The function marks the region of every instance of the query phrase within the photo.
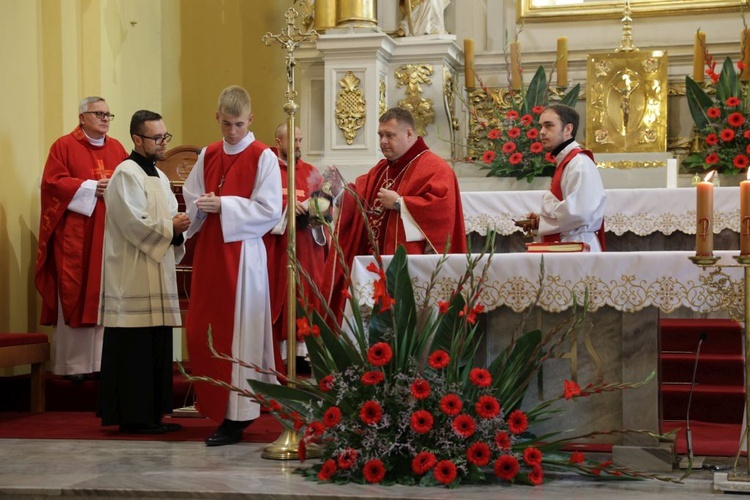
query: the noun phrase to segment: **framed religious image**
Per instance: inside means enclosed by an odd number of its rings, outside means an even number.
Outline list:
[[[606,0],[517,0],[517,19],[529,22],[556,21],[573,21],[621,17],[625,6],[625,0],[616,1]],[[710,12],[727,11],[734,11],[739,12],[741,7],[748,7],[750,0],[630,0],[630,5],[633,17],[668,15],[683,13],[697,14]]]
[[[592,54],[587,55],[586,126],[586,147],[595,152],[609,153],[630,152],[662,152],[666,151],[667,127],[667,53],[662,51],[635,51]]]

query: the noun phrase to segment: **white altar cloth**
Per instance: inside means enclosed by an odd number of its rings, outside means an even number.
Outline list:
[[[688,234],[696,234],[696,190],[690,188],[656,189],[608,189],[605,216],[605,230],[620,236],[629,231],[641,237],[657,232],[669,235],[676,231]],[[467,234],[471,232],[486,235],[488,227],[493,228],[502,236],[521,230],[513,225],[513,219],[524,219],[529,212],[539,212],[543,191],[494,191],[490,192],[462,192],[463,209]],[[726,229],[739,232],[739,187],[719,187],[714,190],[714,234]]]
[[[504,306],[519,312],[534,304],[539,289],[540,267],[543,256],[545,269],[543,287],[538,306],[546,311],[560,312],[583,302],[585,289],[589,291],[589,310],[593,312],[605,306],[624,312],[636,312],[648,307],[655,307],[667,314],[683,306],[700,313],[721,311],[721,296],[707,281],[710,272],[693,264],[688,258],[694,252],[604,252],[596,253],[539,254],[518,253],[496,254],[492,257],[480,300],[487,311]],[[449,255],[443,266],[431,297],[433,303],[447,300],[464,272],[467,260],[465,255]],[[428,281],[442,255],[414,255],[408,257],[408,265],[418,303],[424,303]],[[362,305],[372,306],[373,283],[378,276],[365,268],[375,259],[370,256],[357,256],[352,267],[352,283]],[[743,281],[743,270],[737,267],[725,267],[724,271],[730,280],[724,287],[742,291]],[[739,252],[722,251],[716,253],[723,265],[737,264],[731,257]],[[382,256],[386,269],[393,256]],[[476,270],[477,275],[483,270],[481,263]]]

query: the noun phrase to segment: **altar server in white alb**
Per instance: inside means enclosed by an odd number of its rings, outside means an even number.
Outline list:
[[[208,331],[210,326],[214,348],[219,352],[266,369],[275,368],[266,250],[262,237],[280,221],[282,210],[281,176],[277,156],[248,130],[252,118],[250,96],[242,87],[230,86],[220,94],[216,116],[224,140],[211,144],[202,151],[183,188],[188,214],[192,221],[187,237],[196,237],[190,301],[186,323],[188,346],[194,375],[210,377],[249,390],[247,379],[258,379],[274,383],[277,378],[213,357],[209,349]],[[213,384],[201,383],[196,386],[198,412],[222,424],[205,440],[208,446],[230,445],[241,440],[244,429],[260,415],[260,406],[248,398]]]
[[[545,150],[551,153],[555,158],[557,165],[549,191],[543,194],[541,212],[529,214],[529,225],[544,242],[583,242],[589,245],[591,252],[605,251],[604,238],[604,218],[606,195],[602,182],[591,152],[583,149],[575,139],[580,119],[576,110],[568,106],[557,104],[545,108],[540,117],[540,139]]]

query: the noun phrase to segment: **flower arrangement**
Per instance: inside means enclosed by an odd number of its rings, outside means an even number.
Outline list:
[[[511,108],[506,110],[498,109],[493,110],[495,117],[491,124],[482,122],[486,133],[486,139],[483,143],[485,147],[481,159],[478,163],[482,169],[488,170],[487,176],[512,177],[530,182],[536,177],[553,175],[555,167],[554,157],[544,152],[539,137],[539,116],[549,103],[549,87],[544,69],[541,65],[534,75],[526,91],[521,90],[518,99],[511,95]],[[562,97],[560,103],[575,106],[581,85],[577,84]]]
[[[748,113],[748,100],[747,93],[742,91],[740,80],[729,57],[724,61],[720,75],[715,72],[716,62],[709,56],[707,60],[707,73],[715,85],[715,98],[711,98],[692,78],[686,77],[686,93],[691,114],[702,141],[705,151],[691,153],[682,164],[691,171],[714,170],[720,173],[737,174],[747,169],[750,164],[750,125]],[[742,71],[742,64],[738,63],[738,69]]]

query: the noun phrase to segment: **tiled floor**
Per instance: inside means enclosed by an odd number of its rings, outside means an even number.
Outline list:
[[[196,442],[178,442],[1,439],[0,444],[0,498],[41,499],[63,496],[67,499],[86,498],[131,498],[310,499],[377,499],[407,498],[411,500],[474,499],[502,498],[515,499],[593,499],[597,498],[646,500],[654,498],[665,499],[708,498],[722,494],[713,492],[713,473],[706,471],[695,471],[684,484],[673,484],[654,481],[597,482],[575,476],[552,477],[548,474],[543,485],[535,488],[515,485],[464,486],[458,489],[319,484],[307,481],[293,471],[300,466],[299,462],[265,460],[260,455],[264,445],[245,443],[226,447],[210,448]],[[731,459],[707,460],[706,465],[731,464]]]

